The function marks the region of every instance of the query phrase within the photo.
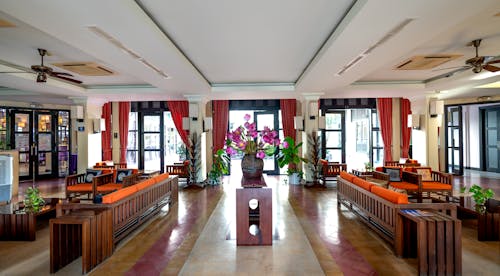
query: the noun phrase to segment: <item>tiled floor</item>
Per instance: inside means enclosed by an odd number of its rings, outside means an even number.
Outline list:
[[[240,176],[224,179],[224,185],[202,189],[189,189],[181,190],[178,204],[171,209],[158,215],[120,244],[113,255],[89,274],[96,275],[235,275],[265,274],[278,275],[316,275],[320,274],[335,275],[413,275],[417,273],[415,259],[403,259],[395,257],[390,246],[375,233],[367,228],[356,216],[343,207],[337,208],[336,189],[320,189],[286,185],[281,177],[268,177],[268,184],[274,191],[273,198],[274,246],[252,247],[237,247],[235,239],[235,190]],[[36,242],[0,242],[0,275],[49,275],[49,234],[46,220],[41,222]],[[463,220],[462,252],[463,275],[497,275],[500,270],[500,242],[477,242],[475,220]],[[478,178],[473,174],[455,180],[456,185],[471,185],[476,180],[498,188],[498,178]],[[57,182],[37,183],[44,196],[61,195],[61,184]],[[57,275],[80,275],[81,264],[79,259],[57,273]]]

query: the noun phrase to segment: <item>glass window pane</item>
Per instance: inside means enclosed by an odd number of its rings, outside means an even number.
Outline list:
[[[28,132],[29,130],[29,115],[27,114],[15,114],[15,127],[14,131],[19,132]]]
[[[147,132],[159,132],[160,130],[160,117],[156,115],[146,116],[148,115],[144,116],[144,131]]]
[[[20,133],[16,133],[15,136],[15,148],[19,150],[20,151],[29,151],[29,134]]]
[[[147,134],[144,134],[144,149],[155,149],[159,150],[160,148],[160,134],[156,133],[151,133]]]
[[[52,170],[52,153],[46,152],[39,152],[38,157],[38,173],[39,175],[50,174],[52,173],[51,168]]]
[[[378,113],[376,112],[372,112],[372,128],[379,128],[379,126]]]
[[[487,114],[487,127],[497,127],[497,112],[495,111],[488,111]]]
[[[373,138],[373,147],[383,147],[383,142],[382,138],[381,133],[380,131],[374,131],[372,132]]]
[[[459,124],[459,113],[457,111],[453,111],[455,112],[452,112],[452,125],[454,126],[458,126]]]
[[[127,149],[130,150],[137,150],[138,148],[138,141],[137,132],[135,131],[133,132],[129,132],[128,135],[128,141]]]
[[[51,144],[52,134],[48,133],[42,133],[38,134],[38,150],[41,151],[51,151]]]
[[[453,143],[454,141],[453,146],[455,147],[459,147],[459,143],[460,139],[459,134],[459,129],[453,129]]]
[[[495,129],[489,129],[487,132],[488,138],[487,136],[488,144],[486,145],[491,146],[496,146],[497,144],[497,130]]]
[[[326,152],[326,159],[331,162],[337,162],[341,163],[342,161],[342,151],[339,149],[327,149]]]
[[[126,159],[127,163],[127,167],[130,168],[138,168],[138,151],[129,151],[128,149]]]
[[[47,132],[51,131],[51,115],[45,114],[38,114],[38,131],[41,132]]]
[[[186,156],[186,149],[182,140],[176,129],[170,112],[164,112],[164,139],[165,143],[164,148],[164,156],[165,164],[170,164],[181,161],[185,160]]]
[[[341,147],[342,145],[342,133],[337,131],[333,132],[334,131],[326,131],[326,147],[330,147],[328,148],[335,147]]]
[[[274,129],[274,115],[272,114],[257,114],[257,130],[260,131],[264,130],[264,126],[265,128],[266,126],[272,129]]]
[[[22,176],[28,176],[29,174],[30,158],[29,153],[20,153],[19,156],[20,160],[19,165],[19,175]]]
[[[6,130],[7,128],[7,116],[6,109],[4,109],[0,108],[0,130]]]
[[[130,112],[129,115],[129,131],[136,130],[137,130],[138,125],[137,121],[138,113],[136,112]]]
[[[160,151],[153,151],[145,150],[144,155],[144,170],[160,170],[161,168],[161,162],[160,157],[161,159],[160,153],[161,155]]]
[[[488,151],[488,168],[490,169],[494,169],[498,168],[498,152],[497,148],[489,148]]]
[[[340,130],[342,125],[341,122],[342,122],[342,118],[341,114],[335,113],[326,113],[325,118],[326,129],[329,130]]]

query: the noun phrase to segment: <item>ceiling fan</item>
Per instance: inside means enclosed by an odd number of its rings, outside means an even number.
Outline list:
[[[37,77],[36,82],[46,82],[47,80],[47,76],[49,76],[61,79],[75,83],[80,84],[83,82],[69,77],[73,77],[73,75],[68,73],[62,72],[56,72],[50,67],[44,65],[44,57],[47,53],[48,52],[44,49],[38,48],[38,53],[40,54],[41,58],[41,65],[32,65],[31,68],[36,74],[37,72]]]
[[[500,63],[500,59],[497,58],[499,57],[491,56],[479,56],[478,51],[478,49],[480,45],[482,40],[480,39],[476,39],[469,43],[468,46],[473,46],[475,47],[476,55],[475,57],[471,58],[466,61],[466,66],[463,67],[468,69],[472,68],[473,73],[480,73],[483,69],[492,72],[496,72],[500,70],[500,67],[494,66],[490,64],[499,63]]]

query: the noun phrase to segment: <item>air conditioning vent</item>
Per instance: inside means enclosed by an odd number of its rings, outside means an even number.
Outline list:
[[[425,56],[415,56],[411,58],[396,66],[395,70],[425,70],[432,69],[454,59],[461,57],[463,55],[429,55]]]
[[[96,63],[90,62],[71,62],[69,63],[59,63],[53,64],[53,65],[65,70],[70,71],[83,76],[107,76],[116,74],[112,71]]]

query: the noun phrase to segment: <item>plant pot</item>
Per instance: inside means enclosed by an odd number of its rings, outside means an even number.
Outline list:
[[[242,171],[243,173],[243,177],[246,179],[255,179],[257,180],[261,178],[263,173],[263,168],[264,164],[263,160],[256,157],[256,154],[245,154],[243,157],[241,164]]]
[[[294,173],[290,175],[288,175],[288,183],[291,185],[300,185],[301,183],[301,178],[299,173]]]

